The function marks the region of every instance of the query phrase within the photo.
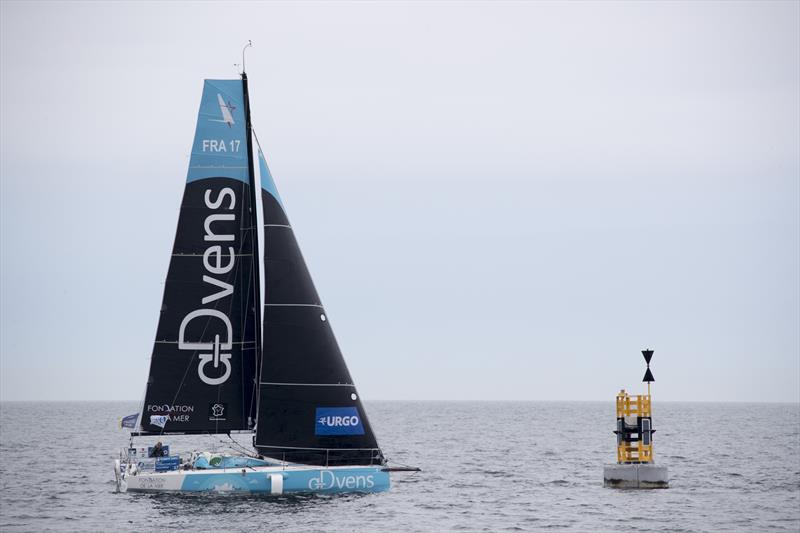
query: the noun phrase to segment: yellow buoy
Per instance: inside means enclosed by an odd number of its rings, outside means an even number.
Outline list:
[[[666,488],[668,484],[668,475],[666,466],[658,466],[654,465],[653,440],[652,411],[651,384],[654,378],[649,366],[654,350],[642,350],[647,366],[643,380],[647,385],[647,394],[639,395],[630,395],[623,389],[616,395],[616,414],[617,424],[615,432],[617,439],[617,464],[604,466],[604,486],[627,488]]]

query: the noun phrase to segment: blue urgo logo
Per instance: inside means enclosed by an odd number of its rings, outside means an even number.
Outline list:
[[[315,435],[321,436],[338,435],[364,435],[364,429],[358,411],[356,407],[331,407],[327,408],[316,408],[316,412]]]

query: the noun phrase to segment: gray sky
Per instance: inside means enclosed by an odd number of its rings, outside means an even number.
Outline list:
[[[655,400],[800,400],[800,2],[482,3],[24,3],[2,2],[1,130],[0,399],[139,399],[143,392],[204,78],[236,77],[242,44],[251,38],[256,46],[248,53],[253,119],[298,238],[362,398],[369,399],[611,399],[619,387],[642,391],[642,348],[654,347]]]

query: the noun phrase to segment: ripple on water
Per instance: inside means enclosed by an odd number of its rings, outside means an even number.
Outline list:
[[[274,498],[227,495],[156,495],[115,493],[111,464],[118,448],[128,443],[124,433],[113,429],[119,416],[137,409],[133,403],[3,403],[0,417],[0,531],[22,531],[256,530],[262,527],[292,531],[405,531],[632,530],[660,523],[675,531],[799,531],[800,521],[800,406],[757,404],[660,404],[657,412],[656,459],[670,467],[671,488],[663,491],[621,491],[602,488],[602,466],[614,458],[613,403],[544,403],[376,402],[365,405],[387,457],[423,468],[423,473],[393,475],[393,488],[389,493],[338,497],[311,495]],[[774,435],[759,431],[761,420],[793,420]],[[178,449],[208,448],[208,438],[175,440]],[[710,450],[705,439],[695,437],[713,425],[721,447]],[[98,453],[75,454],[88,440]],[[67,418],[87,421],[85,425],[65,426]],[[759,450],[780,449],[780,456],[764,456]],[[574,427],[582,428],[581,439],[575,439]]]

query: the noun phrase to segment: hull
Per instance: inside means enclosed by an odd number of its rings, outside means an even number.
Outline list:
[[[390,489],[390,473],[382,471],[381,467],[368,466],[362,467],[334,467],[279,466],[265,467],[206,470],[177,470],[165,472],[141,472],[134,474],[122,474],[118,477],[120,490],[134,492],[221,492],[255,494],[270,494],[315,493],[380,492]]]

